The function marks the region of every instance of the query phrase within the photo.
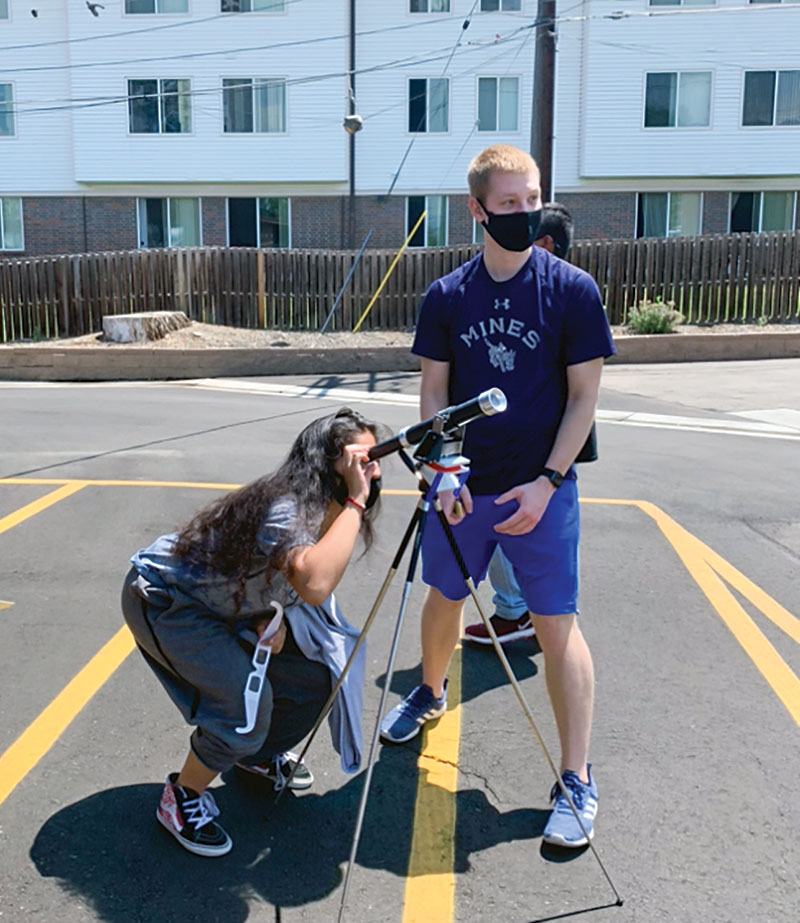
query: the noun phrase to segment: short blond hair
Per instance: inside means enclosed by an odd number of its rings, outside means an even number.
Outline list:
[[[474,157],[469,166],[467,177],[470,193],[474,197],[478,199],[485,198],[488,192],[491,178],[494,173],[502,173],[525,174],[534,169],[538,174],[538,166],[530,154],[512,145],[504,144],[498,144],[487,148]]]

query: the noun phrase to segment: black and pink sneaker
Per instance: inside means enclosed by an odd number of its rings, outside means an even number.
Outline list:
[[[173,772],[167,778],[156,813],[156,818],[176,839],[187,850],[198,855],[213,857],[225,855],[232,849],[232,840],[220,825],[213,819],[219,815],[219,810],[211,793],[206,790],[201,796],[191,789],[179,786],[176,782],[178,774]]]

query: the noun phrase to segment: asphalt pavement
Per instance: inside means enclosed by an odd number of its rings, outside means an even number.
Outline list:
[[[798,567],[800,563],[800,359],[607,368],[597,417],[601,460],[580,469],[582,504],[581,621],[595,659],[598,693],[591,755],[601,794],[595,849],[565,853],[542,846],[551,773],[492,650],[465,648],[454,657],[448,718],[409,745],[379,748],[345,920],[408,923],[553,920],[795,923],[800,917],[800,812],[796,796],[800,683]],[[225,921],[336,921],[364,773],[345,776],[323,727],[308,756],[317,781],[312,789],[283,799],[230,773],[214,789],[235,849],[221,860],[186,855],[157,825],[153,815],[164,775],[180,767],[188,734],[180,718],[121,629],[118,595],[130,553],[181,522],[228,485],[241,484],[275,467],[304,423],[346,402],[395,430],[416,420],[417,374],[377,374],[159,384],[0,384],[0,917],[4,921]],[[336,594],[353,624],[363,624],[415,504],[414,480],[396,458],[388,458],[377,547],[353,564]],[[370,745],[406,570],[400,569],[369,635],[363,728]],[[546,744],[557,760],[557,743],[536,642],[520,642],[507,651]],[[388,698],[391,706],[418,681],[418,615],[424,587],[414,580]],[[479,595],[491,611],[491,589],[483,583]],[[597,855],[625,904],[620,908]]]

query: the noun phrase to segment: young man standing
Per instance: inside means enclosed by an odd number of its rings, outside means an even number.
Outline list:
[[[471,461],[471,475],[457,508],[452,493],[441,495],[442,504],[475,584],[482,580],[498,544],[512,565],[545,658],[545,677],[560,739],[562,777],[591,837],[597,806],[597,790],[588,760],[594,681],[591,655],[577,623],[579,511],[574,461],[586,439],[594,417],[603,359],[615,351],[597,286],[588,274],[531,245],[537,240],[541,209],[538,167],[527,153],[508,145],[495,145],[476,156],[469,168],[470,212],[486,229],[484,252],[430,286],[421,310],[413,349],[422,362],[421,419],[428,418],[449,404],[462,402],[491,387],[501,387],[508,400],[507,412],[475,421],[467,426],[463,452]],[[423,580],[429,587],[422,613],[422,684],[385,717],[380,734],[385,741],[402,742],[415,736],[425,722],[441,715],[446,708],[446,673],[458,638],[461,612],[468,591],[437,519],[430,516],[423,539]],[[558,785],[553,788],[554,809],[544,833],[545,841],[576,848],[587,843]]]

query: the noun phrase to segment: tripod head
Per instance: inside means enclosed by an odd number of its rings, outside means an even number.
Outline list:
[[[490,416],[506,410],[507,402],[504,394],[499,388],[492,388],[461,404],[449,406],[440,411],[431,418],[400,430],[396,435],[373,446],[368,453],[370,460],[378,459],[399,450],[422,442],[430,431],[447,437],[457,433],[460,437],[462,427],[473,420],[485,416]]]

